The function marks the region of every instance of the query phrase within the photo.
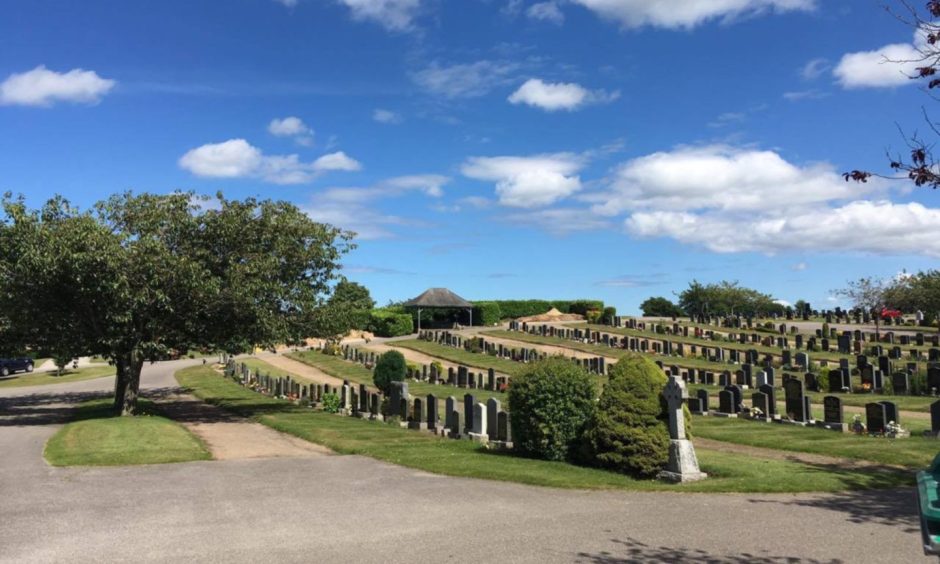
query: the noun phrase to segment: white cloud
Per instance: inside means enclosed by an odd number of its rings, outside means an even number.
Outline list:
[[[796,271],[805,271],[808,267],[807,263],[805,262],[800,262],[791,266],[791,270]]]
[[[830,164],[796,165],[772,151],[714,145],[655,153],[630,160],[617,167],[606,186],[578,198],[594,204],[591,210],[599,218],[621,218],[626,233],[643,238],[666,238],[718,252],[759,252],[769,254],[791,251],[856,252],[940,256],[940,210],[917,203],[896,203],[882,199],[888,185],[875,179],[864,185],[847,183]],[[793,270],[806,269],[806,263],[797,263]]]
[[[439,197],[443,194],[442,187],[450,181],[448,177],[431,174],[423,174],[391,178],[370,187],[341,187],[331,188],[313,197],[309,205],[304,207],[304,211],[315,220],[356,232],[358,239],[367,240],[394,237],[394,227],[416,224],[416,222],[394,215],[385,214],[377,210],[377,202],[383,199],[398,197],[414,191],[420,191],[431,197]]]
[[[340,151],[324,155],[315,160],[312,165],[313,169],[319,171],[356,171],[361,170],[361,163],[348,156],[343,151]]]
[[[831,165],[821,164],[800,167],[788,162],[775,152],[763,150],[744,150],[722,145],[713,145],[704,147],[682,148],[669,152],[659,152],[627,161],[616,170],[609,192],[590,197],[596,203],[595,211],[609,216],[634,209],[683,210],[715,209],[732,212],[778,209],[806,204],[816,204],[836,199],[857,197],[864,190],[875,190],[880,184],[873,182],[861,186],[846,183]]]
[[[916,74],[917,61],[922,58],[922,54],[911,44],[892,44],[873,51],[850,53],[843,56],[833,72],[838,81],[844,88],[891,87],[903,86],[912,82],[909,77]]]
[[[115,86],[116,81],[100,77],[96,72],[77,69],[62,73],[49,70],[44,66],[40,65],[30,71],[12,74],[0,84],[0,105],[50,106],[57,102],[96,104]]]
[[[291,116],[281,119],[275,118],[269,123],[268,130],[272,135],[290,137],[309,134],[313,131],[298,117]]]
[[[570,0],[574,3],[581,5],[603,17],[617,21],[625,28],[635,28],[645,26],[669,28],[692,28],[709,20],[718,19],[728,20],[769,11],[784,12],[798,10],[812,10],[815,6],[815,0],[615,0]]]
[[[461,170],[464,175],[472,179],[496,182],[496,191],[500,203],[507,206],[531,208],[549,205],[580,190],[581,186],[580,178],[576,174],[584,165],[583,158],[571,153],[557,153],[523,157],[510,156],[488,157],[471,157],[462,165]]]
[[[813,89],[808,90],[785,92],[783,98],[792,102],[797,102],[805,100],[821,99],[827,97],[828,93]]]
[[[289,8],[295,7],[297,5],[298,1],[299,0],[274,0],[274,1],[283,5]]]
[[[531,19],[550,22],[559,25],[563,23],[565,18],[557,3],[553,1],[539,2],[532,5],[526,10],[527,17]]]
[[[264,155],[261,150],[253,146],[244,139],[233,139],[224,142],[203,145],[187,152],[179,160],[179,166],[200,177],[221,178],[259,178],[265,181],[278,184],[302,184],[311,182],[324,172],[340,170],[347,171],[359,170],[361,166],[358,162],[341,152],[325,155],[310,163],[302,162],[298,155]]]
[[[539,79],[529,79],[508,97],[508,101],[513,104],[525,104],[551,112],[561,110],[567,110],[571,111],[590,103],[600,103],[612,101],[619,97],[619,92],[608,93],[603,90],[591,91],[575,83],[547,83]]]
[[[381,25],[391,31],[408,31],[413,29],[413,21],[420,7],[421,0],[337,0],[349,8],[354,19],[372,21]]]
[[[627,231],[639,237],[668,237],[683,243],[702,245],[715,252],[754,252],[771,253],[795,250],[846,252],[852,251],[882,254],[908,254],[940,257],[940,209],[928,208],[918,203],[898,204],[887,201],[870,201],[862,200],[834,208],[803,208],[795,211],[749,217],[736,217],[718,213],[697,214],[686,212],[655,211],[635,213],[624,221]]]
[[[379,108],[373,111],[373,120],[379,123],[388,124],[398,124],[403,121],[402,116],[398,113],[388,110]]]
[[[180,158],[178,165],[198,176],[224,178],[233,178],[247,176],[254,173],[261,165],[263,158],[261,151],[243,139],[233,139],[221,143],[204,145],[189,151]]]
[[[466,98],[484,96],[496,87],[511,82],[514,74],[519,68],[519,64],[502,61],[482,60],[472,63],[465,64],[443,65],[435,61],[427,67],[412,74],[412,79],[420,86],[430,93],[450,98]]]
[[[574,232],[604,230],[612,228],[611,221],[592,214],[590,210],[570,208],[554,208],[503,215],[501,219],[515,225],[526,225],[539,228],[557,235],[564,235]]]
[[[820,76],[830,68],[829,61],[824,58],[816,58],[809,61],[800,69],[800,74],[804,80],[812,80],[817,78]]]

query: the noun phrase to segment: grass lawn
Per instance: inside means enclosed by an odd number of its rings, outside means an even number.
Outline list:
[[[317,368],[325,373],[337,378],[346,379],[353,383],[365,383],[370,389],[374,389],[372,372],[359,364],[343,360],[342,357],[327,355],[314,351],[305,351],[284,355],[290,358]],[[479,389],[472,390],[443,385],[438,385],[408,380],[409,393],[413,396],[425,396],[429,394],[434,394],[442,405],[448,396],[452,395],[456,398],[461,399],[465,393],[472,393],[478,401],[485,401],[493,397],[505,403],[507,394]],[[303,377],[275,369],[260,359],[250,359],[249,367],[254,370],[259,368],[263,372],[268,372],[270,367],[271,375],[284,376],[289,375],[293,378],[304,379]]]
[[[112,414],[110,398],[83,403],[78,409],[75,420],[62,427],[46,444],[44,456],[52,466],[104,466],[169,463],[211,459],[211,455],[201,440],[180,425],[166,418],[156,415],[151,403],[140,400],[141,415],[131,417],[122,417]]]
[[[619,358],[629,352],[623,349],[614,348],[602,345],[596,345],[555,337],[532,335],[520,332],[497,330],[480,332],[481,334],[508,340],[533,344],[555,346],[611,358]],[[656,361],[662,361],[664,365],[674,365],[686,368],[703,369],[718,372],[725,370],[732,370],[736,365],[711,362],[700,358],[657,355],[648,353],[641,353]]]
[[[771,423],[765,424],[736,419],[702,416],[694,416],[692,426],[694,436],[739,444],[789,451],[810,453],[869,461],[918,469],[927,467],[940,450],[940,441],[912,435],[911,438],[893,440],[863,436],[826,430]]]
[[[22,387],[44,385],[78,381],[115,375],[115,367],[106,364],[102,365],[95,365],[75,370],[65,370],[62,376],[56,376],[56,372],[32,373],[19,373],[0,380],[0,388]]]
[[[515,373],[521,365],[514,361],[480,353],[472,353],[465,350],[421,340],[387,341],[388,346],[407,348],[432,356],[469,367],[487,369],[492,368],[496,371],[504,374],[511,375]]]
[[[295,406],[288,402],[266,397],[238,385],[209,368],[200,366],[181,370],[176,376],[181,385],[206,401],[254,419],[273,428],[328,447],[342,454],[358,454],[409,467],[446,475],[508,481],[560,488],[646,490],[693,492],[776,492],[825,491],[895,486],[912,483],[912,473],[885,471],[856,472],[776,460],[768,460],[701,449],[697,452],[703,469],[711,475],[706,481],[682,485],[671,485],[653,481],[640,481],[614,473],[562,463],[528,459],[488,451],[469,441],[445,439],[380,423],[333,415]]]
[[[831,394],[820,392],[805,392],[811,399],[813,411],[822,414],[823,398],[829,395],[834,395],[841,398],[844,406],[864,407],[868,403],[883,401],[890,401],[896,403],[901,411],[907,411],[928,413],[930,409],[929,405],[938,399],[930,396],[900,396],[876,394]],[[694,395],[698,389],[706,389],[709,393],[710,401],[718,402],[718,393],[722,388],[716,385],[694,384],[688,384],[689,395]],[[745,400],[749,400],[751,395],[756,389],[742,391]],[[777,399],[781,401],[784,397],[782,387],[777,387]],[[902,420],[902,425],[906,426],[906,422]]]
[[[776,357],[782,357],[782,349],[766,346],[756,343],[741,344],[737,341],[721,340],[711,340],[680,335],[664,334],[658,334],[652,331],[644,331],[626,328],[619,328],[600,325],[583,324],[579,327],[601,332],[652,340],[669,340],[675,343],[682,343],[686,345],[691,345],[711,347],[719,346],[725,349],[743,351],[754,349],[760,354],[770,354]],[[811,360],[825,360],[838,363],[841,358],[854,358],[854,355],[845,355],[834,352],[812,351],[807,351]],[[796,338],[789,334],[785,336],[792,342]],[[791,350],[793,355],[801,351]]]

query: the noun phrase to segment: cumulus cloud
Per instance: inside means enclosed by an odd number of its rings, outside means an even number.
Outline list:
[[[557,3],[553,1],[539,2],[532,5],[525,11],[528,18],[541,21],[545,21],[559,25],[563,23],[565,18]]]
[[[276,136],[293,138],[296,143],[305,146],[312,146],[314,139],[314,131],[308,126],[298,117],[293,116],[280,119],[276,118],[269,123],[268,129],[269,133]]]
[[[770,11],[783,12],[799,10],[812,10],[815,6],[815,0],[684,0],[680,2],[673,0],[571,0],[574,4],[579,4],[605,18],[616,21],[625,28],[636,28],[646,26],[690,29],[710,20],[719,19],[726,20]]]
[[[212,178],[258,178],[268,182],[279,184],[302,184],[311,182],[324,172],[331,171],[353,171],[361,169],[361,165],[341,151],[325,155],[309,163],[301,161],[298,155],[267,155],[243,139],[232,139],[224,142],[206,144],[186,152],[179,160],[179,166],[197,176]]]
[[[886,254],[924,254],[940,258],[940,210],[926,207],[918,203],[897,204],[889,201],[871,201],[863,200],[832,208],[803,208],[791,213],[760,215],[749,218],[732,217],[718,213],[695,214],[686,212],[655,211],[634,213],[624,221],[628,232],[641,237],[668,237],[683,243],[699,244],[715,252],[754,252],[771,253],[795,250],[859,251]]]
[[[376,203],[383,199],[399,197],[411,192],[421,192],[430,197],[437,198],[443,195],[442,187],[450,181],[449,177],[433,174],[422,174],[390,178],[373,186],[363,187],[334,187],[314,196],[304,210],[314,220],[330,224],[348,230],[356,232],[358,239],[367,240],[386,238],[395,236],[394,227],[410,225],[416,223],[399,216],[386,214],[377,209]]]
[[[600,217],[621,218],[626,233],[643,238],[665,237],[718,252],[760,252],[769,254],[799,250],[940,256],[940,210],[917,203],[896,203],[883,199],[886,186],[876,181],[863,186],[846,183],[830,164],[796,165],[772,151],[713,145],[650,154],[627,161],[615,169],[607,186],[579,198],[593,204],[591,211]],[[794,271],[806,268],[805,262],[794,267]]]
[[[639,208],[662,210],[684,210],[717,209],[725,211],[758,211],[804,204],[815,204],[838,199],[858,196],[863,189],[874,190],[879,184],[871,183],[861,186],[846,183],[830,164],[818,164],[801,167],[788,162],[775,152],[764,150],[744,150],[724,145],[684,148],[668,152],[658,152],[631,160],[616,169],[609,191],[591,198],[596,201],[595,211],[609,216]]]
[[[507,98],[511,104],[525,104],[551,112],[562,110],[572,111],[580,108],[587,104],[609,102],[619,98],[619,92],[608,93],[603,90],[591,91],[575,83],[547,83],[539,79],[529,79]]]
[[[76,69],[63,73],[50,70],[41,65],[29,71],[11,74],[0,85],[0,105],[15,105],[48,107],[57,102],[96,104],[115,86],[117,81],[100,77],[96,72],[80,69]]]
[[[396,112],[380,108],[373,111],[373,120],[379,123],[386,124],[400,124],[403,120],[402,116]]]
[[[337,0],[350,9],[353,19],[364,21],[370,21],[380,24],[388,30],[400,32],[414,29],[413,21],[416,16],[421,4],[421,0]]]
[[[493,181],[501,204],[508,206],[529,208],[546,206],[573,194],[581,189],[581,181],[577,174],[584,165],[584,158],[571,153],[557,153],[524,157],[512,156],[484,157],[472,157],[466,160],[461,169],[463,175],[478,180]]]
[[[505,61],[497,61],[481,60],[473,63],[444,65],[435,61],[423,69],[412,74],[413,81],[429,93],[453,99],[460,98],[468,98],[484,96],[495,88],[513,81],[514,75],[519,68],[518,64]]]
[[[285,136],[289,137],[308,134],[313,131],[298,117],[292,116],[280,119],[276,118],[269,123],[268,130],[272,135],[279,136]]]
[[[847,89],[897,87],[912,83],[910,77],[916,75],[916,70],[924,56],[920,49],[924,44],[923,33],[916,32],[913,43],[890,44],[875,50],[850,53],[844,55],[834,69],[833,73],[840,85]]]

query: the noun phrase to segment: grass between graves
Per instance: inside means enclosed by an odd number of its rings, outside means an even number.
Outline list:
[[[64,426],[47,441],[43,455],[52,466],[107,466],[170,463],[212,459],[209,451],[204,443],[180,424],[156,414],[152,403],[145,400],[139,400],[140,415],[132,417],[116,416],[111,409],[112,399],[102,399],[83,403],[77,409],[75,419]]]
[[[545,337],[519,332],[499,330],[481,332],[481,335],[530,344],[554,346],[610,358],[619,358],[627,354],[627,350],[600,345],[596,345],[555,337]],[[658,355],[647,353],[641,353],[655,361],[660,360],[666,365],[675,365],[685,368],[704,369],[719,372],[723,370],[730,370],[733,365],[712,362],[694,357],[678,357]]]
[[[771,346],[765,346],[758,343],[750,343],[742,344],[738,341],[722,340],[712,340],[665,333],[660,334],[647,330],[638,330],[626,328],[620,328],[601,325],[582,324],[579,327],[610,334],[635,337],[650,340],[669,340],[675,343],[681,343],[688,345],[711,347],[719,346],[728,350],[748,351],[753,349],[760,354],[770,354],[776,357],[782,357],[782,349]],[[792,350],[792,354],[799,352],[807,352],[812,360],[824,360],[837,362],[842,358],[851,358],[855,355],[845,355],[834,352],[812,351],[800,351]],[[778,334],[775,336],[786,337],[790,340],[795,338],[795,335],[782,335]]]
[[[5,388],[37,386],[79,381],[115,375],[115,367],[105,364],[85,367],[77,370],[65,370],[61,376],[56,376],[56,372],[30,373],[19,373],[0,380],[0,388]]]
[[[702,469],[710,474],[709,480],[683,485],[672,485],[654,481],[640,481],[615,473],[563,463],[528,459],[486,450],[470,441],[443,439],[427,433],[407,430],[387,424],[328,414],[264,396],[242,387],[210,368],[198,366],[179,371],[176,376],[181,385],[205,401],[258,421],[273,428],[328,447],[341,454],[361,455],[408,467],[445,475],[506,481],[562,488],[644,490],[690,492],[780,492],[835,491],[897,486],[912,483],[911,473],[886,470],[855,471],[781,460],[771,460],[701,449],[698,454]]]
[[[899,410],[904,411],[928,413],[930,404],[938,399],[931,396],[905,396],[874,394],[832,394],[820,392],[805,392],[811,399],[813,411],[822,414],[824,396],[832,395],[841,398],[844,406],[858,407],[863,408],[868,403],[883,401],[890,401],[896,403]],[[719,386],[701,384],[688,384],[689,395],[694,397],[697,390],[702,389],[708,390],[710,401],[718,402],[718,393],[723,389]],[[755,388],[751,390],[743,390],[744,399],[749,402],[751,394],[757,391]],[[776,386],[778,403],[784,396],[782,387]]]
[[[371,389],[375,389],[372,372],[360,364],[344,360],[340,357],[324,354],[317,351],[304,351],[285,355],[289,358],[319,369],[328,375],[347,380],[356,384],[365,384]],[[492,397],[504,402],[507,394],[480,389],[465,389],[439,384],[433,384],[408,380],[409,393],[413,396],[424,396],[431,394],[437,396],[441,405],[447,396],[462,397],[464,393],[472,393],[478,401],[485,401]],[[293,378],[308,380],[304,377],[278,370],[261,360],[252,358],[248,366],[253,370],[260,370],[264,372],[269,372],[274,376],[284,376],[289,375]]]
[[[694,416],[692,424],[694,436],[726,442],[786,451],[809,453],[861,460],[916,469],[927,467],[940,450],[940,442],[912,434],[911,438],[899,439],[886,439],[785,424],[761,423],[732,418],[723,418],[707,416]]]
[[[480,353],[474,353],[461,349],[423,340],[403,340],[401,341],[390,341],[385,344],[390,346],[406,348],[413,350],[469,367],[487,369],[492,368],[496,371],[504,374],[511,375],[518,371],[520,364],[514,361]]]

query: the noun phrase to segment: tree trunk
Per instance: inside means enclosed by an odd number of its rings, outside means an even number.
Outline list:
[[[117,372],[115,382],[114,411],[123,416],[130,416],[136,414],[139,391],[140,377],[143,361],[139,351],[134,350],[126,354],[116,355]]]

